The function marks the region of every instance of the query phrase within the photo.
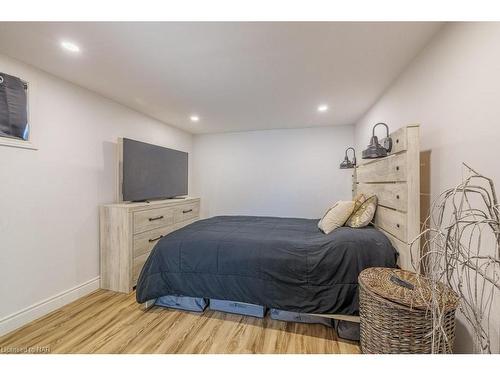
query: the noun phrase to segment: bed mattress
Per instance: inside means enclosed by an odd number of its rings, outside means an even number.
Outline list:
[[[152,251],[141,272],[136,289],[136,299],[140,303],[166,295],[177,295],[235,301],[265,306],[269,308],[306,313],[358,314],[358,275],[364,269],[370,267],[396,267],[396,252],[387,237],[373,227],[358,229],[341,227],[326,236],[317,229],[317,220],[293,218],[238,216],[220,216],[196,222],[169,234],[160,240]]]

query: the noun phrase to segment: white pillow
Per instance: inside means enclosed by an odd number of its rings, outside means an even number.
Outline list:
[[[327,211],[320,221],[318,223],[318,227],[323,233],[327,234],[331,233],[334,229],[338,228],[344,225],[349,218],[353,212],[355,205],[355,201],[338,201],[330,208]]]

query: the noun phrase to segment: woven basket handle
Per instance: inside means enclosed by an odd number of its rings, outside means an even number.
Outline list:
[[[393,274],[390,278],[390,281],[395,284],[408,289],[413,290],[415,289],[415,286],[411,283],[400,278],[394,275]]]

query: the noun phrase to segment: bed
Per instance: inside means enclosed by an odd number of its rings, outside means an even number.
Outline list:
[[[138,302],[142,303],[166,295],[178,295],[244,302],[282,310],[309,313],[358,315],[357,277],[362,270],[369,267],[396,267],[397,254],[389,239],[373,226],[359,229],[345,227],[339,228],[326,236],[317,227],[318,220],[291,218],[240,216],[219,216],[193,223],[161,239],[155,247],[143,268],[138,281],[136,293]]]
[[[244,302],[283,310],[324,316],[336,319],[358,321],[358,294],[357,277],[362,270],[369,267],[392,267],[411,268],[410,243],[419,232],[420,225],[419,192],[419,125],[411,125],[399,129],[391,134],[394,144],[393,151],[385,158],[363,161],[353,172],[353,194],[378,195],[379,204],[372,226],[360,229],[341,227],[326,236],[317,229],[318,220],[289,218],[234,216],[221,216],[199,221],[170,234],[159,241],[142,269],[137,285],[136,293],[137,301],[147,308],[158,298],[165,295],[178,295]]]

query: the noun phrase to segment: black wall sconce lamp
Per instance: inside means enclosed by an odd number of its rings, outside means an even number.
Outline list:
[[[355,167],[356,165],[356,158],[355,149],[352,147],[348,147],[345,152],[345,157],[343,161],[340,165],[340,169],[351,169]],[[347,155],[348,150],[352,150],[353,152],[353,161],[351,162],[348,157],[348,153]]]
[[[362,159],[372,159],[384,157],[392,150],[392,140],[389,136],[389,129],[386,123],[378,123],[374,125],[372,131],[372,135],[370,143],[366,149],[362,151]],[[383,139],[384,144],[383,146],[379,144],[377,136],[375,134],[375,128],[379,125],[383,125],[386,129],[386,138]]]

